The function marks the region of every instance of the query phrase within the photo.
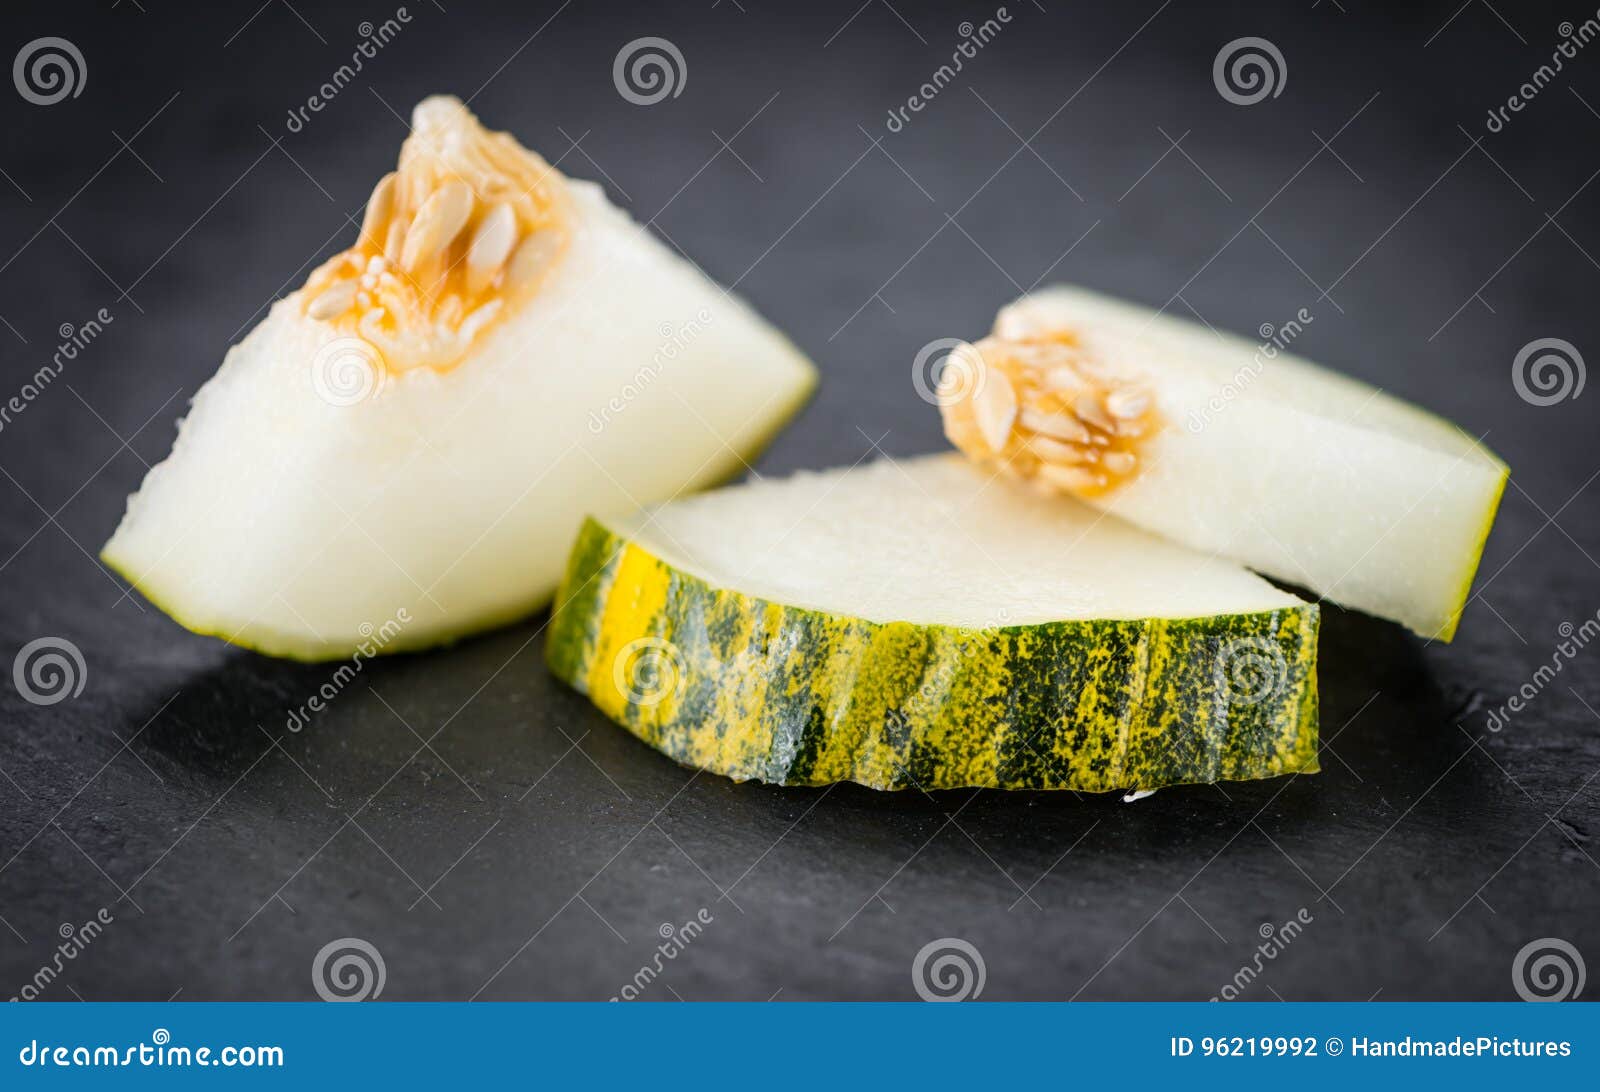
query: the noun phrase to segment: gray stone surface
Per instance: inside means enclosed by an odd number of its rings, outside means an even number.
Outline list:
[[[107,333],[0,430],[0,652],[55,634],[82,648],[88,677],[79,697],[42,708],[0,689],[0,995],[22,987],[69,924],[107,908],[115,922],[43,992],[52,999],[312,998],[312,957],[331,939],[360,936],[383,952],[389,999],[609,998],[650,958],[661,926],[707,911],[713,923],[644,993],[649,999],[912,998],[912,958],[932,939],[963,937],[983,953],[987,998],[1210,998],[1253,958],[1265,923],[1313,919],[1240,995],[1251,999],[1512,998],[1511,961],[1527,941],[1558,936],[1599,959],[1600,689],[1586,650],[1499,733],[1485,717],[1551,659],[1559,630],[1600,608],[1594,394],[1538,409],[1514,394],[1510,365],[1526,342],[1556,336],[1598,355],[1600,87],[1594,55],[1583,54],[1496,134],[1485,120],[1549,56],[1564,9],[1489,5],[1007,4],[1011,22],[899,133],[886,120],[953,52],[962,20],[991,17],[988,5],[554,5],[409,4],[412,23],[297,133],[286,119],[352,53],[368,6],[285,5],[20,10],[7,16],[6,48],[52,33],[79,45],[88,73],[80,96],[44,108],[1,93],[0,394],[17,390],[50,357],[60,327],[111,310]],[[825,373],[818,399],[758,465],[771,473],[940,447],[937,414],[912,394],[911,359],[929,339],[978,334],[998,304],[1038,281],[1081,281],[1247,333],[1308,307],[1307,353],[1455,418],[1516,469],[1459,639],[1446,647],[1329,607],[1322,636],[1324,771],[1319,777],[1165,791],[1132,807],[1108,797],[777,790],[690,774],[646,749],[545,674],[539,617],[449,650],[376,663],[303,732],[285,734],[284,717],[329,671],[270,661],[186,633],[96,565],[94,555],[193,392],[266,305],[349,237],[370,183],[391,164],[412,102],[443,89],[609,193],[792,333]],[[644,34],[671,38],[687,61],[683,93],[652,107],[630,106],[612,86],[612,58]],[[1250,107],[1229,104],[1212,84],[1212,61],[1225,42],[1267,37],[1286,59],[1282,93]]]

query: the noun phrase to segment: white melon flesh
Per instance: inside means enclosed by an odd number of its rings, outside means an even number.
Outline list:
[[[1190,551],[1066,497],[1043,500],[1024,488],[984,473],[954,454],[873,463],[842,471],[812,472],[715,491],[609,523],[616,533],[688,573],[759,599],[872,621],[989,629],[1064,621],[1204,618],[1301,608],[1304,602],[1235,564]]]
[[[1495,454],[1452,424],[1357,380],[1330,372],[1273,344],[1255,342],[1078,288],[1056,287],[1023,298],[1001,311],[985,361],[1020,344],[1044,345],[1029,358],[1047,361],[1059,350],[1080,361],[1101,391],[1120,387],[1152,404],[1134,439],[1116,439],[1129,453],[1124,475],[1097,473],[1095,464],[1051,473],[1090,504],[1198,550],[1240,561],[1270,576],[1311,589],[1328,600],[1397,621],[1426,637],[1449,640],[1456,629],[1508,471]],[[1003,454],[947,410],[947,428],[959,445],[1016,474],[1015,454],[1028,440],[1012,435]],[[1040,463],[1024,453],[1020,473]]]
[[[569,202],[566,251],[533,296],[479,334],[468,353],[450,368],[418,367],[390,373],[366,396],[328,398],[328,383],[367,382],[372,376],[329,374],[328,348],[337,331],[309,316],[302,292],[278,302],[195,397],[170,456],[150,472],[104,552],[105,560],[184,626],[266,652],[305,659],[338,658],[377,641],[384,652],[435,644],[525,615],[550,599],[583,514],[624,512],[735,475],[805,400],[815,381],[811,364],[782,334],[610,204],[598,185],[561,179]]]

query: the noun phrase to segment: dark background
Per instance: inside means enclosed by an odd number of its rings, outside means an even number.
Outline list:
[[[1495,135],[1484,122],[1593,6],[1469,3],[1008,3],[1012,23],[900,134],[884,122],[995,6],[896,2],[493,5],[412,0],[410,26],[298,134],[285,121],[393,8],[380,4],[9,3],[4,56],[43,34],[70,38],[87,61],[81,94],[51,107],[0,91],[0,392],[8,396],[51,357],[61,327],[110,309],[108,331],[0,433],[0,665],[39,635],[70,638],[88,665],[81,696],[41,708],[0,686],[0,996],[15,993],[50,956],[61,927],[107,909],[115,922],[43,992],[48,999],[312,998],[312,957],[335,938],[364,937],[384,955],[387,999],[609,998],[651,959],[662,922],[715,919],[643,995],[653,999],[911,998],[914,954],[951,935],[974,943],[988,967],[983,998],[1210,998],[1251,960],[1263,926],[1306,912],[1313,923],[1240,994],[1247,999],[1513,998],[1511,962],[1524,943],[1554,936],[1600,958],[1600,676],[1587,649],[1499,733],[1484,719],[1553,655],[1559,629],[1600,609],[1594,392],[1541,409],[1516,397],[1510,362],[1528,341],[1557,336],[1599,355],[1600,43]],[[481,117],[606,190],[792,334],[824,372],[819,397],[758,465],[776,472],[941,447],[937,414],[913,395],[911,359],[933,337],[978,335],[1001,303],[1043,279],[1081,281],[1247,333],[1310,309],[1301,350],[1457,420],[1515,468],[1459,638],[1446,647],[1330,606],[1322,634],[1324,773],[1315,777],[1168,790],[1130,807],[1109,796],[780,790],[691,774],[645,748],[546,676],[538,618],[451,649],[372,664],[305,732],[285,734],[283,718],[332,672],[266,660],[184,632],[101,568],[93,557],[223,350],[324,257],[348,243],[371,183],[392,165],[412,104],[436,90],[467,96]],[[618,96],[611,61],[626,42],[648,34],[670,38],[687,60],[682,96],[642,108]],[[1270,38],[1287,62],[1282,94],[1250,107],[1226,103],[1212,84],[1212,58],[1241,35]]]

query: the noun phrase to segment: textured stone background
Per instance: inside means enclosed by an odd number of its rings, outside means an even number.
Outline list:
[[[312,958],[329,940],[359,936],[383,953],[387,998],[606,998],[649,962],[663,922],[714,920],[644,993],[652,999],[911,998],[913,957],[936,938],[963,937],[983,955],[986,998],[1209,998],[1253,960],[1265,924],[1313,919],[1240,995],[1250,999],[1513,998],[1512,960],[1528,941],[1556,937],[1599,959],[1600,677],[1584,651],[1499,733],[1485,720],[1600,603],[1594,393],[1536,408],[1514,393],[1511,362],[1527,342],[1553,336],[1600,355],[1594,303],[1600,270],[1600,45],[1591,45],[1498,134],[1485,118],[1547,59],[1573,6],[1417,4],[1008,3],[1011,23],[900,133],[885,121],[994,7],[897,3],[569,5],[408,4],[412,23],[297,134],[285,119],[392,9],[366,4],[136,4],[8,9],[4,48],[59,34],[80,47],[87,75],[79,96],[48,107],[0,92],[0,394],[18,389],[53,353],[59,327],[110,310],[108,331],[0,433],[0,649],[7,661],[37,636],[64,636],[83,651],[87,681],[79,697],[41,708],[0,686],[0,996],[16,992],[48,958],[62,927],[106,911],[115,920],[43,995],[53,999],[312,998]],[[608,193],[789,330],[825,372],[819,398],[759,465],[764,473],[936,449],[937,414],[913,395],[910,362],[929,339],[979,333],[999,303],[1042,280],[1082,281],[1245,333],[1309,309],[1305,352],[1459,420],[1515,468],[1459,640],[1431,646],[1370,618],[1326,610],[1322,659],[1325,772],[1315,778],[1165,791],[1132,807],[1108,797],[783,791],[692,775],[649,751],[546,677],[538,618],[452,649],[373,665],[304,733],[284,735],[283,718],[329,671],[272,662],[184,633],[93,560],[146,467],[168,450],[174,420],[234,339],[318,260],[347,243],[371,182],[392,163],[412,103],[443,89]],[[681,96],[632,106],[611,80],[617,51],[646,34],[671,39],[686,60]],[[1218,50],[1244,35],[1268,38],[1284,56],[1281,93],[1249,107],[1225,102],[1211,78]]]

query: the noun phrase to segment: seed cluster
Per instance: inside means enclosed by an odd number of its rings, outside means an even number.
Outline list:
[[[1024,314],[1003,311],[991,336],[958,350],[954,366],[947,367],[941,378],[939,401],[947,437],[969,457],[1048,492],[1097,497],[1130,480],[1140,469],[1139,445],[1160,423],[1148,387],[1110,367],[1078,333],[1068,329],[1039,327]]]
[[[488,133],[459,99],[437,95],[422,102],[413,114],[413,131],[402,147],[398,168],[380,180],[369,199],[357,242],[313,272],[301,294],[306,316],[368,340],[380,351],[387,366],[398,371],[425,366],[445,370],[460,360],[478,334],[533,293],[564,253],[570,235],[563,178],[538,156],[520,146],[508,133]]]

